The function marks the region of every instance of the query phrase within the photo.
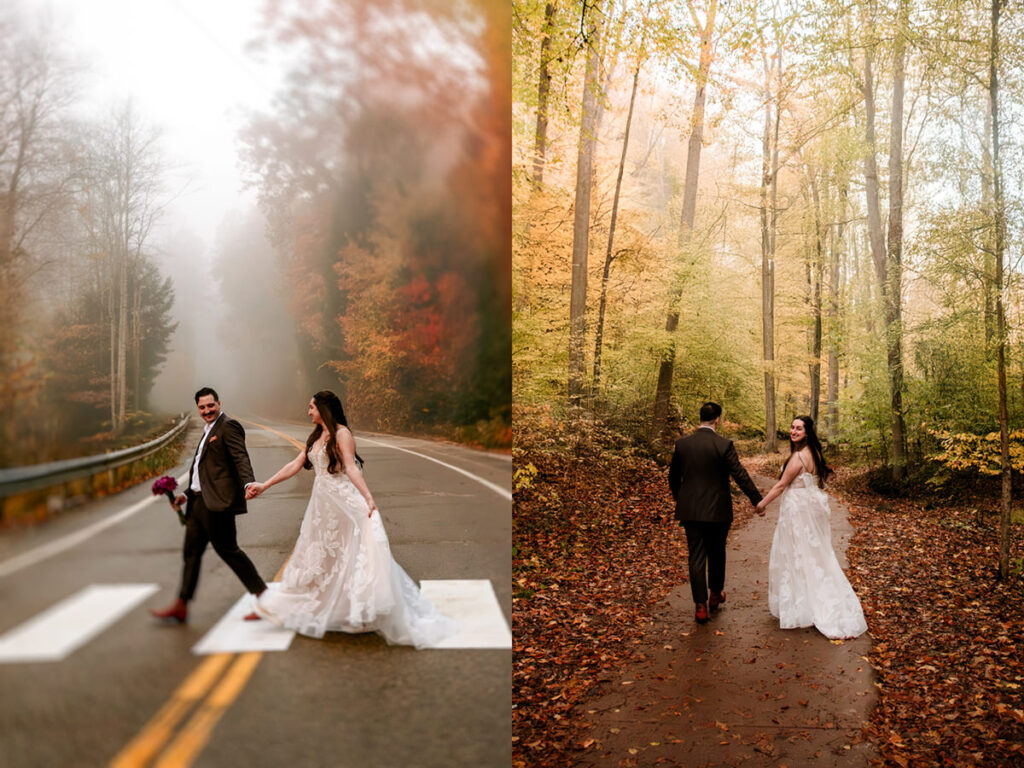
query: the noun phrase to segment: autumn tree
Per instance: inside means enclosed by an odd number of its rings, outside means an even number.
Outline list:
[[[137,393],[140,382],[137,373],[133,383],[129,369],[140,371],[143,317],[142,294],[138,287],[152,243],[153,228],[164,209],[163,187],[165,167],[158,148],[159,133],[141,120],[132,104],[128,102],[116,106],[107,118],[92,129],[83,153],[80,194],[82,201],[79,208],[91,251],[102,266],[105,301],[104,315],[108,328],[110,421],[115,434],[124,428],[130,391]]]
[[[59,49],[59,41],[47,19],[34,19],[20,3],[5,3],[0,12],[0,421],[3,425],[5,441],[13,442],[18,404],[41,384],[32,350],[18,344],[24,337],[28,284],[45,260],[34,238],[43,226],[69,204],[68,187],[70,171],[66,110],[70,102],[73,78],[68,60]]]
[[[300,363],[307,388],[340,388],[355,415],[382,429],[467,428],[490,423],[497,434],[508,427],[510,391],[508,259],[509,168],[507,107],[509,92],[507,20],[481,2],[458,10],[416,0],[394,3],[338,3],[301,13],[276,5],[268,6],[267,28],[257,48],[285,52],[294,65],[269,114],[254,115],[244,135],[245,157],[286,281],[290,310],[299,329]]]

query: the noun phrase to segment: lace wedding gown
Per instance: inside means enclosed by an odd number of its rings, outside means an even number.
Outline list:
[[[257,612],[272,622],[311,637],[321,638],[327,630],[354,633],[378,631],[389,644],[427,647],[455,632],[455,622],[441,614],[421,593],[417,585],[393,559],[379,511],[370,516],[367,503],[343,470],[335,474],[328,473],[328,458],[322,444],[308,453],[315,473],[311,495],[293,552],[279,584],[271,585],[257,600]]]
[[[867,627],[859,600],[849,583],[833,551],[831,540],[830,512],[827,494],[817,486],[817,477],[806,470],[796,478],[782,494],[779,517],[772,544],[769,565],[769,606],[771,614],[778,618],[782,629],[814,626],[827,637],[837,639],[857,636],[866,631]]]

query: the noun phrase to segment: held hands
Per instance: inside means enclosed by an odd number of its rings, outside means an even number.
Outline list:
[[[264,483],[257,482],[253,482],[246,487],[245,494],[245,498],[247,501],[256,498],[264,491],[266,487]]]
[[[760,516],[764,516],[766,512],[767,502],[763,498],[755,507],[755,512]]]

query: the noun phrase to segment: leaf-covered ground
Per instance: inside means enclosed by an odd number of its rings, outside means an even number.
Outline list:
[[[627,664],[649,621],[649,610],[685,577],[686,552],[680,538],[666,535],[669,525],[658,517],[671,511],[665,475],[652,464],[597,466],[588,461],[525,454],[517,457],[516,467],[535,466],[538,472],[529,488],[517,490],[515,498],[513,568],[514,590],[513,764],[517,766],[564,766],[570,764],[569,752],[580,725],[569,717],[572,709],[593,689],[599,679]]]
[[[600,681],[616,675],[637,657],[656,610],[672,588],[687,580],[688,562],[685,541],[671,517],[673,506],[667,483],[667,471],[652,461],[638,458],[570,457],[518,451],[514,460],[520,476],[529,476],[529,487],[518,487],[515,493],[513,571],[514,680],[513,745],[514,766],[566,766],[574,762],[571,753],[585,741],[584,723],[573,719],[573,707],[586,699]],[[753,515],[749,504],[736,504],[736,527]]]
[[[1024,640],[1024,583],[1018,576],[1006,584],[996,579],[997,537],[994,515],[979,521],[971,506],[935,507],[883,498],[867,489],[863,479],[843,472],[830,489],[847,501],[856,533],[848,552],[850,578],[861,597],[874,645],[870,660],[879,676],[880,702],[865,730],[888,766],[1024,766]],[[514,521],[514,658],[513,765],[518,766],[569,766],[587,733],[577,708],[602,680],[611,679],[639,657],[653,612],[674,586],[686,581],[686,543],[666,518],[671,509],[664,468],[646,460],[524,451],[516,454],[517,484]],[[766,475],[777,476],[778,458],[762,457],[744,463]],[[737,503],[737,528],[749,520],[749,505]],[[1024,548],[1019,524],[1011,556],[1019,558]]]
[[[856,532],[848,551],[851,579],[861,598],[874,644],[870,660],[879,677],[881,695],[867,731],[888,766],[1024,766],[1024,600],[1024,581],[1018,576],[1005,583],[997,580],[998,547],[997,518],[993,512],[979,521],[972,505],[987,501],[937,506],[882,498],[867,489],[862,477],[841,476],[837,484],[850,509],[850,518]],[[1011,557],[1019,557],[1023,548],[1020,524],[1015,526]]]

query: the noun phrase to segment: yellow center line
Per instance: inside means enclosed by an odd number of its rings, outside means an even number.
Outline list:
[[[303,449],[305,448],[305,444],[286,434],[277,430],[257,422],[246,419],[237,419],[241,422],[252,425],[276,435],[286,440],[298,448]]]
[[[213,685],[235,654],[229,653],[209,655],[185,680],[172,695],[171,699],[163,706],[142,730],[110,763],[110,768],[136,768],[146,765],[171,737],[176,726]]]
[[[247,652],[240,655],[211,694],[203,703],[156,763],[154,768],[186,768],[191,765],[208,742],[214,728],[227,709],[237,698],[245,686],[263,656],[263,652]]]
[[[206,694],[233,660],[234,662],[206,700],[202,703],[161,755],[154,768],[185,768],[191,765],[208,742],[213,729],[229,706],[237,699],[263,656],[263,652],[246,652],[240,654],[224,653],[210,655],[181,683],[172,696],[143,728],[138,735],[112,759],[108,768],[145,768],[174,734],[175,728]],[[272,433],[302,449],[304,444],[283,433],[255,422],[247,422]],[[275,575],[274,581],[279,581],[288,562],[288,557]]]

